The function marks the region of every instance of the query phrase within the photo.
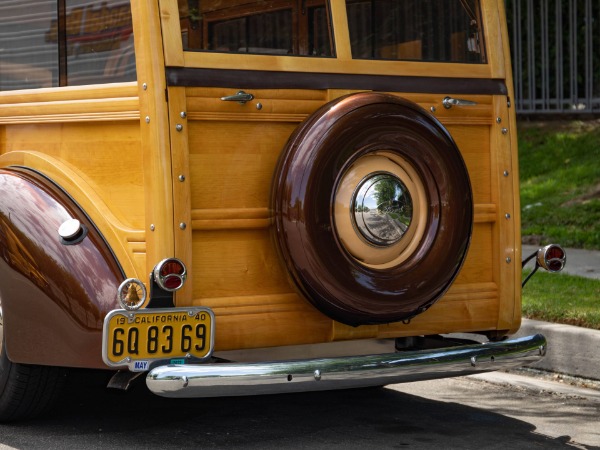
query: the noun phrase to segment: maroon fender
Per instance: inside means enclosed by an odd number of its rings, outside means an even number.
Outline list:
[[[0,306],[3,318],[7,354],[10,360],[20,363],[72,367],[107,368],[102,361],[101,342],[103,321],[106,313],[117,307],[117,288],[124,279],[123,271],[105,240],[81,208],[60,188],[44,176],[32,170],[14,167],[0,170]],[[62,223],[71,218],[78,219],[86,232],[84,239],[66,242],[59,235],[58,230]]]

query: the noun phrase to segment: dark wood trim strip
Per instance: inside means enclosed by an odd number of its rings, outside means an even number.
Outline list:
[[[57,5],[57,33],[59,65],[59,86],[67,86],[68,82],[67,75],[67,23],[66,0],[58,0]]]
[[[507,95],[508,91],[504,79],[478,79],[435,77],[396,76],[317,73],[263,71],[220,69],[178,68],[170,67],[166,69],[168,86],[193,87],[224,87],[266,89],[349,89],[442,94],[448,93],[459,94],[501,95]]]

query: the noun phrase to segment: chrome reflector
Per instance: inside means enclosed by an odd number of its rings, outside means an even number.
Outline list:
[[[123,309],[130,310],[130,311],[139,309],[145,302],[147,296],[147,292],[145,286],[140,280],[134,278],[130,278],[121,283],[118,289],[118,300]]]

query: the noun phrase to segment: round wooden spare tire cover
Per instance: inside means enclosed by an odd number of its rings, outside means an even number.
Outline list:
[[[276,244],[294,283],[313,305],[334,320],[351,325],[388,323],[408,319],[426,310],[447,291],[462,266],[469,245],[473,220],[473,201],[467,169],[459,151],[449,133],[437,119],[414,103],[389,94],[366,92],[342,97],[326,104],[300,124],[288,141],[279,160],[273,181],[271,198]]]

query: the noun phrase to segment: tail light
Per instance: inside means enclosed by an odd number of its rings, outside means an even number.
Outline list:
[[[537,262],[539,266],[550,272],[558,272],[562,270],[566,262],[566,254],[562,247],[556,244],[552,244],[544,247],[538,250],[537,255]]]
[[[187,275],[186,267],[180,259],[173,258],[169,258],[160,262],[154,269],[153,274],[154,280],[162,290],[171,292],[176,291],[182,288],[185,282]]]
[[[540,267],[550,272],[557,272],[562,271],[566,263],[566,251],[559,245],[555,244],[551,244],[539,249],[521,262],[523,268],[531,260],[535,257],[535,266],[532,271],[522,282],[522,286],[523,288],[528,281],[536,272]]]

